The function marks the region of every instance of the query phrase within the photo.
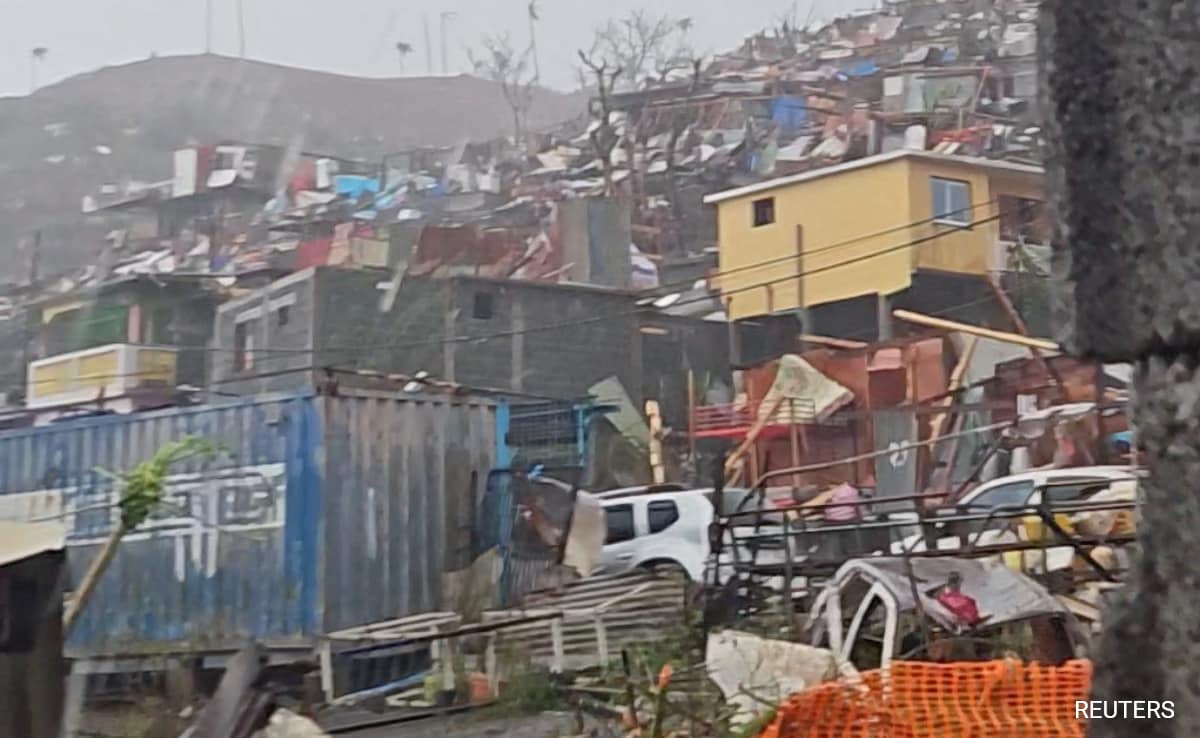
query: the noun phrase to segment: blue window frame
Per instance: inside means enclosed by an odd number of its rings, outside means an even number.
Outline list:
[[[932,206],[932,216],[935,220],[965,226],[971,223],[970,201],[970,187],[967,182],[956,180],[934,177],[930,178]]]

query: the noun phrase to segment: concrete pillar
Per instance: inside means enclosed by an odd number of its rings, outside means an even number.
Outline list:
[[[524,378],[526,373],[525,355],[525,339],[527,326],[525,304],[519,291],[513,291],[502,295],[511,299],[511,328],[510,357],[511,361],[510,376],[506,386],[516,390],[521,390],[525,388]]]
[[[460,313],[460,307],[458,303],[460,292],[455,287],[455,280],[446,280],[445,292],[446,310],[443,320],[442,332],[445,342],[442,347],[443,353],[443,360],[442,379],[451,382],[455,382],[456,356],[460,343],[451,339],[457,336],[457,319]]]
[[[889,295],[883,294],[877,294],[877,324],[878,328],[877,339],[880,341],[890,341],[893,337],[893,329],[891,309],[891,299]]]
[[[1175,719],[1094,721],[1088,728],[1092,736],[1200,736],[1200,576],[1200,494],[1196,481],[1200,474],[1200,5],[1174,0],[1099,3],[1094,0],[1046,0],[1040,12],[1041,84],[1049,145],[1047,179],[1058,227],[1054,266],[1058,283],[1060,336],[1074,354],[1134,363],[1134,420],[1150,471],[1139,533],[1143,552],[1122,604],[1107,614],[1094,683],[1094,700],[1173,700]]]

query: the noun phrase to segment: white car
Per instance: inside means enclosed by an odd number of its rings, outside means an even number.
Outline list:
[[[1044,499],[1051,504],[1066,504],[1082,501],[1098,490],[1119,481],[1137,481],[1140,475],[1135,468],[1116,466],[1093,466],[1087,467],[1036,470],[1002,477],[984,483],[967,494],[954,505],[956,513],[982,514],[1001,507],[1028,506],[1040,505]],[[981,520],[972,525],[977,529],[989,528],[978,536],[978,544],[1001,543],[1014,536],[1006,530],[1012,517],[999,517],[990,525]],[[925,551],[925,542],[920,534],[906,537],[892,545],[892,553],[901,554],[906,550],[914,552]],[[962,540],[958,535],[939,537],[937,544],[938,550],[951,550],[959,548]]]
[[[703,582],[710,556],[709,529],[715,518],[711,488],[684,489],[675,484],[606,491],[595,494],[605,510],[606,536],[601,555],[602,573],[616,573],[640,567],[651,569],[682,569],[692,581]],[[730,513],[747,494],[747,490],[729,489],[724,491],[723,500]],[[722,556],[723,579],[728,575],[727,556]],[[767,531],[778,524],[773,521],[767,521]],[[727,531],[726,540],[731,540]]]
[[[708,532],[714,516],[714,510],[706,490],[676,491],[640,493],[629,491],[614,495],[599,494],[606,518],[606,535],[601,557],[602,570],[606,573],[615,573],[639,567],[650,568],[682,568],[693,581],[702,580],[709,551]]]
[[[1025,505],[1039,505],[1045,498],[1051,503],[1067,503],[1080,501],[1089,491],[1094,491],[1098,483],[1138,479],[1138,473],[1134,468],[1117,466],[1091,466],[1072,468],[1036,470],[1003,477],[985,483],[970,492],[957,502],[956,506],[971,512],[990,510],[1000,506]]]

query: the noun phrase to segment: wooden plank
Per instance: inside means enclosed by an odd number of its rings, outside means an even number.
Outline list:
[[[986,277],[989,285],[1016,332],[1023,336],[1029,337],[1030,333],[1026,324],[1004,290],[1002,286],[994,275],[990,274]],[[1048,362],[1040,349],[1035,347],[1030,347],[1032,354],[1041,366],[1042,370],[1060,386],[1062,386],[1062,379]]]
[[[800,463],[799,448],[800,450],[799,433],[799,429],[795,421],[794,400],[789,400],[790,419],[789,428],[789,442],[792,466],[798,466]],[[792,478],[793,495],[799,492],[801,478],[797,475]]]
[[[564,649],[562,623],[559,619],[551,620],[551,636],[553,651],[553,660],[551,666],[551,673],[560,674],[564,671]]]
[[[758,437],[771,419],[776,415],[785,398],[780,395],[772,404],[766,413],[761,413],[743,440],[731,455],[725,461],[725,472],[728,480],[735,469],[739,458],[756,443]]]
[[[696,392],[695,375],[693,369],[688,369],[687,374],[687,388],[688,396],[687,400],[688,422],[688,432],[689,454],[691,461],[695,464],[697,457],[695,430],[696,406]]]
[[[836,348],[850,350],[854,350],[866,348],[868,344],[864,342],[817,335],[804,333],[799,335],[799,340],[803,343],[826,346],[832,348]]]
[[[489,686],[490,696],[494,698],[498,692],[499,678],[497,662],[496,645],[496,633],[494,632],[488,635],[485,653],[485,670]]]
[[[957,390],[962,382],[969,364],[973,356],[978,340],[978,336],[970,335],[964,348],[963,353],[953,370],[948,385],[948,394],[937,404],[944,410],[930,419],[931,426],[930,437],[935,443],[940,436],[945,420],[949,415],[945,410],[953,401],[953,392]]]
[[[607,632],[603,616],[598,616],[594,619],[595,637],[599,664],[603,667],[608,663],[609,657],[609,652]]]
[[[645,403],[645,411],[648,419],[649,429],[649,458],[652,474],[654,484],[661,484],[665,482],[665,474],[663,462],[662,429],[662,418],[658,401],[648,399]]]
[[[892,314],[896,318],[907,322],[948,331],[956,331],[1003,342],[1053,352],[1060,352],[1061,348],[1058,343],[1044,339],[1028,337],[1013,333],[994,330],[970,324],[953,321],[904,310],[894,310]]]

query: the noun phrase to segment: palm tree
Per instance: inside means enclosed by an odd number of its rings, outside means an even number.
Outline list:
[[[30,94],[37,90],[37,67],[44,59],[48,53],[49,48],[40,46],[31,49],[30,74]]]
[[[401,41],[397,41],[395,45],[399,58],[401,72],[403,72],[406,57],[413,51],[413,46],[407,42]]]

